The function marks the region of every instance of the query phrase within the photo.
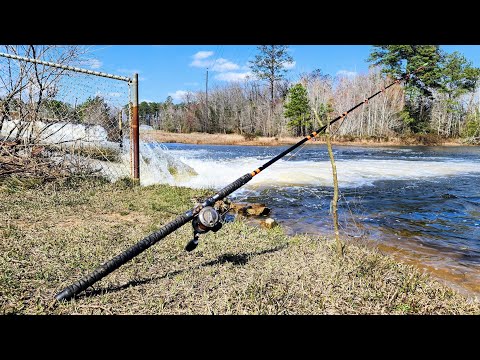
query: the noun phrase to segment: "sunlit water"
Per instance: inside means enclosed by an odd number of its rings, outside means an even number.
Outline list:
[[[342,233],[352,239],[368,238],[376,240],[381,247],[448,280],[478,296],[480,292],[480,148],[470,147],[361,147],[339,146],[334,149],[336,160],[341,197],[339,203],[339,210]],[[329,209],[333,190],[330,164],[325,145],[310,145],[294,156],[280,160],[232,195],[236,201],[263,202],[273,209],[272,215],[292,234],[297,233],[326,234],[333,232]],[[172,183],[193,187],[207,187],[218,189],[233,181],[240,176],[255,169],[287,147],[268,147],[165,144],[169,154],[195,170],[199,176],[184,177]]]

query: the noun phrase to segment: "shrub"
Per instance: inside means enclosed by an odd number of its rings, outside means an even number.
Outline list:
[[[255,140],[258,136],[254,133],[244,133],[243,136],[246,141],[250,141]]]

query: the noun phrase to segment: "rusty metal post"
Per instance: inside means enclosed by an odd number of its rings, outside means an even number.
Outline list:
[[[139,155],[139,132],[138,95],[138,73],[134,73],[131,85],[131,100],[132,112],[131,127],[132,133],[131,144],[131,149],[133,156],[133,178],[134,182],[139,183],[140,181]]]
[[[118,127],[120,144],[120,148],[123,148],[123,110],[120,110],[118,116]]]

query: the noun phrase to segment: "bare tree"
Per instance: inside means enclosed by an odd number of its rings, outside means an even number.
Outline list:
[[[104,140],[121,144],[123,135],[119,132],[121,115],[120,109],[128,103],[126,82],[110,79],[72,71],[63,66],[84,66],[86,49],[79,46],[28,45],[5,45],[0,51],[28,59],[13,59],[7,56],[0,56],[0,176],[12,174],[32,174],[40,177],[51,178],[53,174],[71,175],[75,173],[90,174],[97,173],[105,168],[91,160],[118,161],[121,149],[111,145],[104,146]],[[57,64],[62,66],[53,66],[33,61],[40,60]],[[125,101],[119,100],[123,94],[116,89],[122,89]]]
[[[221,86],[217,86],[209,90],[210,120],[205,122],[205,93],[201,91],[193,94],[183,104],[177,105],[169,103],[166,110],[160,110],[158,128],[169,131],[180,129],[184,131],[193,131],[250,134],[269,136],[290,136],[296,134],[287,125],[289,121],[284,115],[283,110],[285,92],[291,84],[283,80],[275,82],[273,103],[271,83],[263,85],[260,79],[247,79],[240,82],[234,82]],[[357,138],[370,138],[374,140],[385,140],[408,134],[410,128],[404,112],[405,104],[404,85],[398,84],[348,116],[350,120],[332,125],[332,132],[337,136],[353,140]],[[331,104],[336,113],[340,113],[360,102],[383,87],[392,80],[381,73],[379,68],[371,68],[368,73],[354,76],[341,76],[333,77],[324,74],[319,70],[300,75],[299,81],[307,90],[308,100],[312,107],[311,117],[313,129],[318,129],[320,124],[312,112],[314,108],[318,113],[326,104]],[[448,104],[448,96],[435,92],[430,104],[410,104],[423,111],[428,108],[428,127],[443,137],[456,137],[464,133],[469,119],[475,115],[475,105],[480,102],[471,92],[462,96],[454,107]]]
[[[6,121],[10,121],[11,128],[4,139],[16,142],[22,141],[26,144],[33,144],[38,142],[43,134],[55,123],[65,120],[71,115],[66,104],[59,104],[54,101],[58,91],[59,83],[66,70],[54,67],[10,59],[6,59],[0,72],[0,83],[3,94],[2,105],[0,109],[0,134],[4,128]],[[68,46],[64,47],[45,45],[36,45],[20,46],[4,45],[5,52],[16,55],[53,62],[63,65],[71,65],[78,61],[82,52],[80,46]],[[36,127],[41,120],[43,124],[37,129]],[[62,106],[64,111],[58,111]]]

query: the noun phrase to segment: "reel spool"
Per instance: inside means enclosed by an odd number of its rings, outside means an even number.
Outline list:
[[[192,223],[194,238],[186,244],[185,250],[189,252],[193,250],[198,246],[199,238],[199,234],[204,234],[211,230],[211,231],[216,232],[221,229],[222,225],[222,217],[218,211],[214,207],[208,206],[201,209],[197,216],[192,220]]]

